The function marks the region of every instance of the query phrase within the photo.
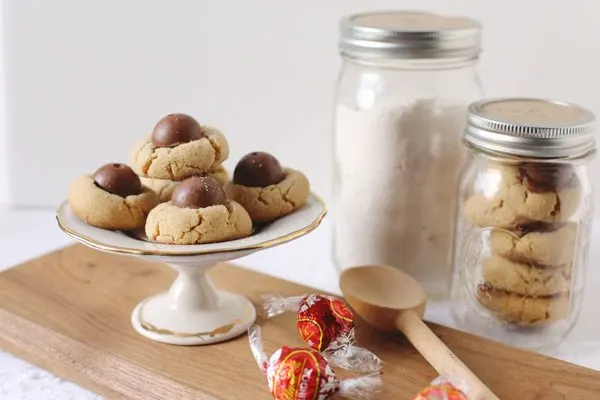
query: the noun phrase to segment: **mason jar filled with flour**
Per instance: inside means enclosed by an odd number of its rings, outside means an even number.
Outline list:
[[[430,296],[443,297],[448,293],[450,284],[452,249],[458,178],[465,155],[461,142],[468,104],[484,96],[476,68],[480,53],[481,26],[477,21],[464,17],[451,17],[425,12],[367,12],[342,19],[339,47],[343,63],[336,90],[336,108],[334,122],[334,223],[333,258],[339,269],[364,264],[385,264],[400,268],[417,278],[426,288]]]

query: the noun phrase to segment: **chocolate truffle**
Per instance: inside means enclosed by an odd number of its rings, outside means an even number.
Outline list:
[[[214,205],[219,205],[226,204],[227,200],[226,195],[222,186],[218,180],[210,176],[200,177],[195,176],[188,178],[180,183],[175,189],[171,198],[171,203],[176,206],[182,208],[202,208]]]
[[[119,163],[110,163],[99,168],[93,175],[93,179],[98,186],[110,193],[123,197],[140,194],[142,189],[141,183],[139,178],[129,166]]]
[[[151,140],[154,145],[158,147],[170,147],[196,140],[205,136],[203,128],[200,125],[194,118],[185,114],[177,113],[168,115],[159,121],[154,128],[151,136]]]
[[[237,184],[250,187],[264,187],[276,184],[282,181],[285,177],[284,172],[278,160],[270,154],[265,152],[252,152],[243,157],[238,163],[234,171],[233,181]]]
[[[520,174],[527,189],[533,192],[548,192],[558,190],[567,187],[574,186],[576,182],[576,177],[573,169],[570,165],[535,163],[524,163],[519,166]]]

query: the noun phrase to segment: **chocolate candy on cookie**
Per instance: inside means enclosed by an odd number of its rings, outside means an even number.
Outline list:
[[[100,187],[109,192],[124,197],[138,194],[142,191],[142,186],[139,178],[129,166],[119,163],[111,163],[100,167],[93,175],[94,182]]]
[[[266,373],[269,389],[275,399],[279,400],[300,399],[331,399],[339,396],[348,399],[375,399],[381,386],[381,379],[379,375],[375,374],[348,379],[340,380],[333,369],[322,355],[313,349],[284,346],[274,352],[270,358],[266,354],[263,349],[260,327],[255,325],[249,328],[249,340],[252,353],[261,370]]]
[[[248,236],[252,231],[252,222],[247,212],[240,204],[227,198],[221,184],[215,178],[208,176],[201,177],[191,177],[181,182],[174,190],[170,201],[160,204],[149,213],[145,227],[147,237],[158,242],[169,244],[197,244],[218,242],[236,239]]]
[[[320,352],[332,363],[345,369],[366,372],[372,372],[381,370],[381,361],[375,354],[364,348],[355,345],[354,316],[349,307],[341,300],[333,296],[316,295],[312,294],[285,298],[277,294],[262,295],[262,307],[268,319],[286,312],[293,312],[297,314],[296,322],[298,331],[306,344],[313,349]]]
[[[270,154],[265,152],[252,152],[243,157],[238,163],[234,171],[233,181],[237,184],[250,187],[265,187],[270,185],[274,185],[280,182],[285,178],[285,174],[278,160]]]
[[[88,224],[101,228],[119,230],[134,230],[144,226],[148,213],[158,202],[156,194],[148,188],[142,185],[139,178],[129,166],[119,163],[110,163],[100,167],[92,175],[84,175],[76,178],[71,185],[68,197],[69,204],[74,214]]]
[[[181,208],[203,208],[215,205],[223,205],[227,203],[226,193],[217,179],[207,176],[205,177],[192,177],[187,179],[178,185],[173,192],[171,202],[174,205]]]
[[[194,118],[185,114],[177,113],[168,115],[159,121],[154,128],[151,137],[152,143],[157,147],[172,147],[205,137],[204,129],[201,126]]]
[[[238,163],[234,171],[233,179],[226,187],[226,191],[229,197],[240,203],[249,213],[254,222],[268,222],[289,214],[303,205],[308,197],[310,190],[310,185],[308,180],[302,172],[281,166],[278,160],[271,154],[264,152],[252,152],[243,157]]]
[[[189,115],[174,113],[162,118],[155,126],[151,134],[134,145],[131,151],[132,166],[138,175],[148,178],[175,181],[180,181],[189,177],[209,173],[219,168],[229,155],[229,145],[224,135],[218,130],[212,127],[201,124]]]
[[[572,166],[567,164],[546,163],[536,163],[531,162],[519,164],[518,169],[523,183],[529,191],[538,193],[549,192],[571,187],[577,186],[578,182],[577,176]]]

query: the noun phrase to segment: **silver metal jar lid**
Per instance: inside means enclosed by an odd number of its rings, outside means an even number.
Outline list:
[[[486,99],[473,103],[469,106],[464,139],[467,144],[485,151],[515,156],[538,158],[573,158],[583,156],[595,150],[594,130],[595,116],[591,111],[574,104],[558,101],[529,98],[510,98],[506,99]]]
[[[387,59],[398,58],[403,59],[426,58],[475,58],[480,54],[481,26],[479,22],[469,18],[444,16],[430,12],[412,11],[382,11],[350,15],[341,20],[341,35],[339,46],[341,53],[355,58],[376,59]]]

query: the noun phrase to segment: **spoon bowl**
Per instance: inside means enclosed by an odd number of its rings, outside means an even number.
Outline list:
[[[340,279],[340,287],[348,303],[365,320],[371,325],[381,330],[392,331],[397,330],[396,319],[401,311],[413,311],[422,319],[426,306],[427,295],[424,289],[413,277],[398,269],[388,266],[365,265],[347,269],[342,272]]]

